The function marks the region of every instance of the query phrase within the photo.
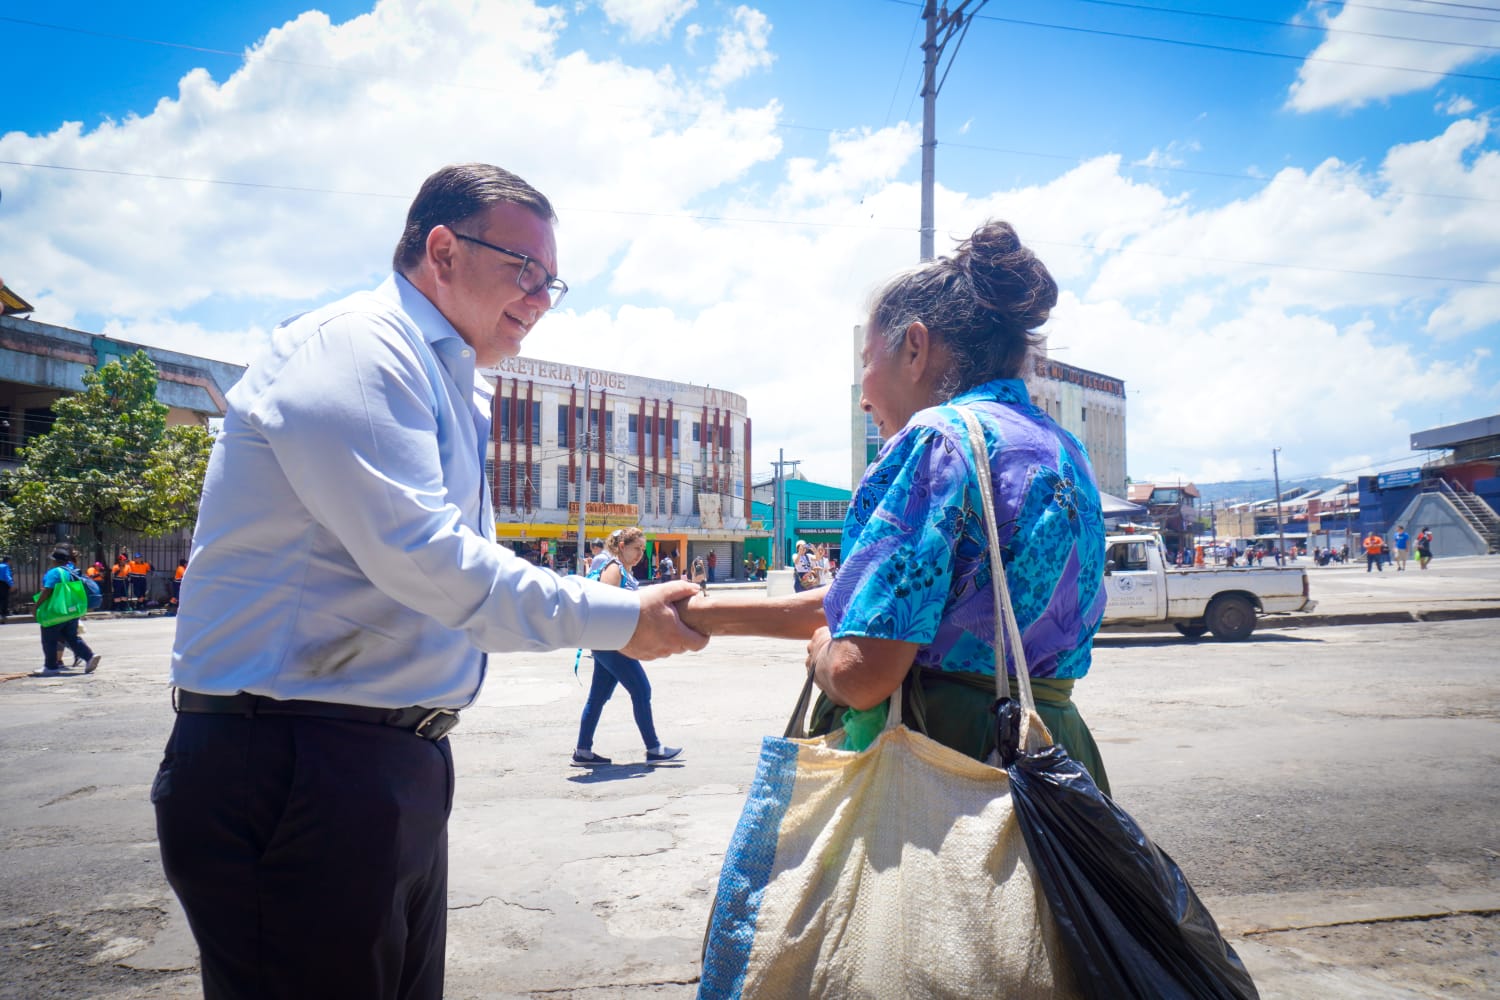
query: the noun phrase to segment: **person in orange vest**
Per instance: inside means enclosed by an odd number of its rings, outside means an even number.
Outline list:
[[[128,604],[129,590],[128,576],[129,554],[126,550],[120,550],[110,571],[112,582],[112,602],[123,606]]]
[[[141,554],[137,552],[132,557],[127,567],[131,601],[134,608],[139,611],[145,600],[147,593],[148,576],[152,569],[151,564],[143,558]]]
[[[1383,555],[1384,545],[1383,538],[1377,533],[1373,531],[1363,540],[1363,544],[1367,558],[1367,573],[1374,567],[1383,573]]]
[[[178,608],[183,577],[189,560],[185,559],[180,559],[174,573],[174,577],[172,582],[171,615],[175,616]]]

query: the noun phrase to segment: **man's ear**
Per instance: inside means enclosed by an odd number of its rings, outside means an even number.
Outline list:
[[[425,250],[427,261],[438,281],[445,283],[449,280],[456,258],[458,241],[453,231],[444,224],[432,228],[427,235]]]

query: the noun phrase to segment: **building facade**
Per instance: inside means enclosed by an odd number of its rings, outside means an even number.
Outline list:
[[[652,564],[663,554],[671,555],[678,570],[713,551],[721,579],[742,562],[745,539],[766,535],[753,520],[748,486],[752,451],[752,426],[745,398],[727,390],[602,369],[516,357],[483,372],[497,387],[488,465],[499,537],[529,557],[566,571],[576,565],[580,502],[586,538],[601,537],[617,526],[639,525],[647,530]]]
[[[1045,346],[1032,359],[1024,376],[1032,401],[1084,444],[1101,491],[1123,498],[1126,491],[1126,398],[1123,380],[1058,362],[1045,356]],[[881,443],[872,418],[860,408],[864,326],[855,326],[853,340],[853,377],[851,389],[851,488],[856,488],[868,465],[874,460]]]

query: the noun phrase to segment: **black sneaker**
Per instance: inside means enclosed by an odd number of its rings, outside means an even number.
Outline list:
[[[585,767],[607,765],[613,764],[611,759],[589,751],[575,750],[572,755],[571,762],[573,766]]]
[[[683,753],[682,748],[675,748],[662,745],[653,750],[648,750],[646,756],[646,763],[651,764],[661,763],[673,760]]]

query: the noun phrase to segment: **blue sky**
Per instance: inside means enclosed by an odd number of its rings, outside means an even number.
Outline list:
[[[816,479],[845,480],[852,330],[877,282],[917,257],[920,6],[891,0],[751,4],[655,0],[538,5],[518,0],[388,0],[382,3],[193,5],[13,2],[0,6],[7,56],[0,143],[0,276],[39,307],[32,318],[244,362],[280,317],[381,279],[408,199],[424,175],[446,162],[483,158],[518,170],[558,203],[561,268],[575,292],[528,340],[527,355],[723,386],[749,398],[760,467],[781,447]],[[1411,465],[1410,431],[1500,412],[1500,160],[1493,121],[1500,98],[1500,11],[1431,0],[1296,3],[1211,0],[1037,0],[984,6],[962,44],[938,102],[938,252],[991,216],[1008,217],[1058,277],[1064,295],[1046,331],[1056,358],[1127,381],[1131,477],[1210,480],[1265,475],[1274,446],[1287,476],[1351,473]]]

